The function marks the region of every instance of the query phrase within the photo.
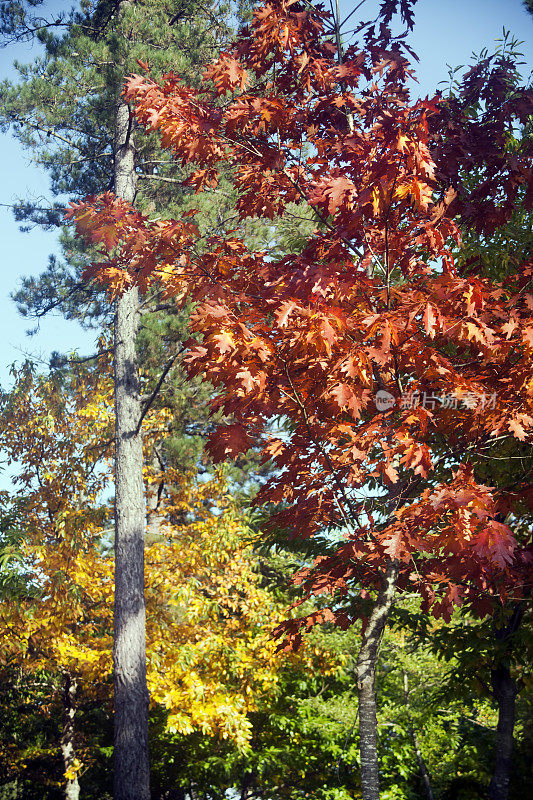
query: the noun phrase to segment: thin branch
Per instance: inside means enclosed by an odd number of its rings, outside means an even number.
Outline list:
[[[61,141],[71,147],[81,151],[83,150],[82,146],[74,143],[68,139],[55,132],[53,129],[38,125],[22,118],[15,114],[11,114],[10,119],[12,123],[22,125],[46,134],[47,137],[53,137]]]
[[[361,0],[355,7],[342,21],[338,23],[339,28],[343,28],[342,27],[353,15],[353,14],[357,12],[366,1],[367,0]]]
[[[293,393],[292,399],[298,406],[302,412],[304,422],[309,438],[321,454],[343,499],[352,517],[352,521],[356,523],[358,527],[362,527],[357,511],[353,507],[350,499],[347,495],[343,485],[339,478],[328,453],[317,439],[313,435],[310,425],[307,410],[295,387],[289,372],[287,363],[283,361],[287,378]],[[350,528],[350,518],[346,513],[343,506],[334,493],[339,510],[349,530]],[[288,397],[292,397],[288,393],[284,392]]]
[[[15,210],[19,209],[20,210],[36,211],[47,212],[55,212],[66,211],[66,206],[61,205],[51,206],[47,207],[35,206],[30,203],[4,203],[0,202],[0,207],[9,208]]]
[[[137,173],[137,177],[140,179],[156,180],[169,183],[178,184],[183,184],[183,180],[162,176],[157,174]]]
[[[135,432],[138,434],[141,428],[142,423],[148,411],[156,398],[163,383],[177,358],[184,352],[184,348],[182,348],[176,353],[175,353],[167,363],[152,393],[147,400],[143,407]]]
[[[45,308],[40,311],[33,312],[32,316],[38,319],[45,316],[48,312],[59,306],[64,302],[68,300],[79,291],[83,291],[88,285],[88,284],[80,282],[80,283],[75,284],[73,288],[67,292],[65,296],[58,299],[50,302]]]
[[[88,356],[80,358],[73,359],[67,358],[61,359],[61,365],[66,364],[80,364],[85,363],[89,361],[98,359],[113,352],[113,348],[108,348],[95,354]]]

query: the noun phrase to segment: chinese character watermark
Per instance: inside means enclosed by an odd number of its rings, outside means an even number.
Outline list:
[[[434,394],[430,392],[409,391],[399,397],[399,406],[401,410],[412,409],[419,407],[431,410],[440,409],[451,409],[458,410],[463,409],[474,410],[478,409],[485,410],[496,408],[497,393],[488,395],[484,393],[465,392],[459,396],[451,394]],[[394,407],[397,403],[395,397],[390,393],[384,390],[379,390],[375,396],[375,404],[378,411],[384,412]]]
[[[496,405],[497,394],[495,393],[488,395],[481,393],[467,392],[459,397],[451,394],[444,394],[438,395],[426,392],[410,391],[400,397],[400,408],[404,410],[420,407],[431,410],[436,408],[449,409],[465,409],[472,410],[479,409],[483,410],[490,409],[495,409]]]

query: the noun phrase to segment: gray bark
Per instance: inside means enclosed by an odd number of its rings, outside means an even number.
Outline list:
[[[386,568],[381,589],[376,600],[365,631],[356,666],[358,688],[359,708],[361,777],[362,800],[379,800],[379,777],[377,735],[377,714],[375,684],[376,669],[380,643],[394,598],[397,578],[399,573],[398,561],[391,561]]]
[[[71,769],[76,757],[75,744],[75,728],[74,724],[76,701],[76,691],[77,687],[76,682],[70,675],[66,674],[64,678],[63,693],[63,711],[61,745],[61,749],[65,774]],[[73,778],[67,778],[65,788],[65,800],[78,800],[80,788],[77,775]]]
[[[139,371],[136,343],[139,326],[139,292],[134,286],[116,300],[114,325],[115,429],[116,460],[115,469],[115,590],[113,659],[114,663],[114,800],[149,800],[148,713],[149,700],[146,679],[144,568],[145,504],[143,478],[143,453],[140,426],[141,409]],[[119,102],[116,115],[114,165],[115,194],[130,202],[134,201],[136,181],[129,109],[125,103]]]

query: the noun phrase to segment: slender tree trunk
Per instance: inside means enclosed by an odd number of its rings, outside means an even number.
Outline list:
[[[414,748],[420,775],[424,790],[427,800],[434,800],[428,769],[419,747],[418,739],[411,714],[410,706],[408,678],[407,672],[403,670],[404,692],[404,697],[408,720],[409,732]]]
[[[66,674],[64,679],[63,692],[63,720],[61,742],[61,749],[63,760],[64,772],[70,774],[73,767],[76,756],[74,736],[75,738],[75,728],[74,724],[76,701],[76,691],[77,687],[76,682],[70,675]],[[65,793],[65,800],[78,800],[79,796],[79,783],[76,771],[75,777],[69,777],[66,780]]]
[[[512,763],[513,736],[514,731],[516,698],[518,690],[510,672],[509,661],[513,643],[512,638],[520,626],[524,611],[522,603],[516,603],[508,624],[496,631],[496,638],[504,644],[504,653],[500,655],[499,660],[491,671],[492,692],[498,706],[498,719],[496,735],[494,771],[489,787],[489,800],[508,800],[509,787]]]
[[[496,737],[494,770],[489,788],[489,800],[507,800],[508,796],[512,759],[513,735],[515,720],[515,703],[517,692],[516,684],[512,678],[507,664],[502,663],[491,671],[491,680],[493,693],[498,705],[498,719]]]
[[[399,572],[398,561],[393,561],[388,564],[384,574],[382,586],[375,603],[365,631],[357,663],[357,674],[359,706],[360,745],[362,800],[379,800],[379,779],[377,737],[377,716],[375,686],[375,676],[380,642],[385,628],[388,615],[394,599],[396,583]]]
[[[138,361],[136,347],[139,324],[139,296],[135,286],[116,300],[114,332],[115,410],[116,417],[115,430],[116,457],[115,476],[115,597],[114,620],[114,800],[149,800],[148,715],[149,700],[146,679],[144,570],[145,502],[144,494],[142,437],[139,424],[141,411]],[[130,202],[134,200],[135,188],[134,151],[128,106],[120,101],[116,112],[114,174],[116,195]]]
[[[251,773],[244,773],[241,784],[241,795],[240,800],[247,800],[248,795],[248,791],[252,784],[253,779]]]

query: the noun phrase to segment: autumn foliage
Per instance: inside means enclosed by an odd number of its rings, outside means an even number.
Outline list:
[[[200,91],[183,86],[178,75],[166,75],[160,83],[143,74],[130,79],[125,95],[145,129],[160,132],[162,142],[182,163],[194,165],[187,182],[196,192],[216,190],[220,166],[230,160],[238,193],[236,213],[276,221],[288,208],[312,209],[317,226],[301,248],[275,259],[268,253],[250,250],[237,230],[200,242],[192,219],[152,221],[109,193],[72,207],[70,214],[79,232],[98,246],[103,257],[87,273],[119,294],[126,286],[157,287],[178,305],[194,300],[187,365],[191,374],[206,374],[218,391],[213,406],[229,418],[211,437],[208,449],[220,460],[258,446],[277,469],[256,500],[275,508],[270,525],[309,538],[325,530],[343,532],[338,551],[298,576],[309,592],[343,592],[352,584],[378,588],[385,565],[396,559],[400,565],[399,586],[420,592],[426,609],[449,618],[452,608],[467,601],[481,615],[491,610],[492,598],[520,597],[530,578],[530,555],[509,524],[522,503],[531,503],[533,487],[526,479],[510,488],[485,486],[476,471],[476,460],[508,446],[519,448],[530,442],[533,430],[533,262],[525,261],[501,283],[457,272],[453,255],[461,242],[455,216],[472,220],[478,201],[461,176],[469,166],[495,164],[496,155],[475,131],[456,121],[465,109],[435,98],[412,100],[407,83],[412,73],[401,40],[393,39],[386,26],[367,28],[364,45],[350,47],[341,58],[325,29],[327,15],[289,0],[273,0],[257,10],[234,48],[207,68]],[[531,208],[533,182],[530,156],[516,147],[511,169],[496,169],[484,190],[493,198],[475,224],[487,231],[521,199]],[[506,120],[519,124],[532,109],[531,95],[522,90],[506,101],[495,133],[503,137]],[[344,625],[351,621],[332,608],[325,617]],[[383,20],[391,19],[396,3],[383,3]],[[273,423],[283,420],[285,434],[272,434]],[[402,4],[403,16],[409,24],[409,3]],[[294,636],[302,622],[287,625]]]
[[[110,435],[113,427],[112,382],[102,363],[95,373],[77,367],[67,378],[56,375],[44,379],[28,366],[15,371],[13,391],[0,395],[1,446],[8,463],[15,466],[14,491],[0,493],[2,516],[10,515],[22,533],[16,552],[15,570],[21,588],[0,598],[0,674],[4,680],[16,670],[21,679],[40,680],[47,702],[41,713],[51,713],[60,700],[64,678],[76,682],[83,701],[107,706],[111,700],[114,570],[108,494],[112,488]],[[251,733],[250,713],[277,690],[280,659],[269,632],[281,619],[281,607],[263,584],[246,520],[230,498],[226,481],[221,475],[205,480],[169,469],[161,473],[146,469],[147,490],[163,478],[167,487],[157,532],[152,529],[146,545],[146,578],[148,681],[152,705],[163,713],[167,731],[184,735],[198,732],[235,743],[240,750],[247,749]],[[77,748],[65,778],[73,779],[95,760],[93,744],[82,728],[76,734]],[[335,668],[335,660],[328,652],[309,649],[297,661],[304,670]],[[167,410],[152,410],[146,417],[145,445],[149,449],[165,424]],[[24,757],[12,743],[9,755],[9,772],[19,769]]]

